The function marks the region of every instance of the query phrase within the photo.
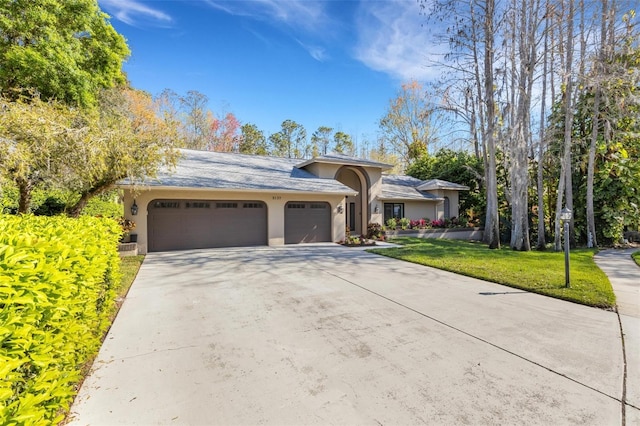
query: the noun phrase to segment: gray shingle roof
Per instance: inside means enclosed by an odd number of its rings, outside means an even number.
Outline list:
[[[443,200],[443,198],[439,198],[432,194],[420,191],[416,188],[422,184],[423,184],[423,181],[409,176],[395,175],[382,175],[382,191],[379,198],[385,200],[411,200],[434,201],[438,201]]]
[[[432,180],[425,181],[417,188],[423,191],[440,189],[447,190],[467,190],[471,189],[467,186],[451,182],[438,179],[430,179]]]
[[[187,150],[181,150],[182,156],[175,170],[171,171],[165,169],[159,172],[157,178],[145,183],[151,187],[158,186],[189,188],[202,188],[240,190],[273,191],[310,192],[338,194],[354,194],[354,190],[333,179],[326,179],[320,178],[306,171],[295,167],[301,160],[292,159],[230,153]],[[127,181],[120,184],[126,185]]]

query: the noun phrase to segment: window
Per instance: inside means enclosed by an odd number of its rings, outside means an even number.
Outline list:
[[[404,217],[404,203],[384,203],[384,222],[392,218],[400,219]]]
[[[154,204],[154,208],[177,208],[181,207],[179,202],[167,201],[156,201]]]
[[[261,203],[244,203],[243,206],[243,208],[263,208],[263,204]]]
[[[292,209],[303,209],[306,207],[305,204],[301,203],[288,203],[287,206],[287,208]]]
[[[216,203],[216,208],[237,208],[238,206],[238,204],[236,203],[232,203],[228,202],[230,203]]]
[[[327,204],[325,203],[312,203],[311,205],[310,203],[310,208],[313,209],[325,209],[327,208]]]
[[[210,203],[206,202],[187,202],[186,204],[186,208],[210,208]]]
[[[449,198],[445,196],[444,199],[444,218],[446,219],[450,219],[450,202]]]

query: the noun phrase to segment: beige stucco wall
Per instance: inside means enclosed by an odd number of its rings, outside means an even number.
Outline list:
[[[290,201],[299,201],[312,202],[317,201],[328,202],[332,209],[332,240],[336,242],[345,239],[344,195],[270,192],[247,192],[212,190],[207,189],[201,190],[181,190],[173,188],[154,188],[149,190],[144,190],[135,195],[135,201],[138,206],[138,213],[135,217],[131,215],[131,206],[134,200],[133,194],[125,189],[124,202],[125,217],[132,220],[136,223],[136,228],[132,233],[138,234],[138,251],[142,254],[147,253],[147,223],[146,218],[148,213],[147,206],[152,200],[159,199],[226,200],[237,200],[262,201],[267,205],[268,225],[268,245],[273,246],[284,245],[284,226],[285,204]],[[342,205],[343,213],[338,212],[338,205]]]
[[[439,202],[414,202],[408,201],[404,202],[405,210],[405,217],[411,220],[417,220],[427,218],[431,220],[436,219],[437,217],[436,207]]]
[[[433,190],[428,192],[440,198],[448,197],[450,202],[450,218],[457,217],[459,216],[459,192],[454,190]],[[431,219],[444,219],[444,201],[439,201],[437,205],[437,214]]]

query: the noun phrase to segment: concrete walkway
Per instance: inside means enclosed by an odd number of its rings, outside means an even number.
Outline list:
[[[623,330],[626,356],[627,371],[626,400],[638,407],[640,402],[640,268],[631,257],[632,253],[639,250],[637,247],[630,249],[612,249],[600,251],[594,258],[597,264],[609,278],[615,293],[617,301],[617,308],[620,320],[620,325]],[[627,416],[627,425],[640,425],[640,416],[637,411],[631,410]]]
[[[149,254],[72,408],[71,425],[352,424],[540,424],[623,425],[623,362],[619,321],[616,313],[574,304],[434,269],[333,245],[307,247],[200,250]],[[640,423],[640,392],[627,391],[626,426]]]

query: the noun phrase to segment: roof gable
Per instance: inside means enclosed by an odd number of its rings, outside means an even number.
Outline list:
[[[440,189],[441,190],[455,190],[459,191],[463,190],[467,190],[471,189],[467,186],[443,180],[437,179],[430,179],[432,180],[425,181],[419,186],[416,188],[423,191],[436,190]]]
[[[438,190],[469,190],[467,186],[461,185],[443,180],[435,179],[424,181],[409,176],[401,175],[382,175],[382,192],[380,198],[387,200],[443,200],[444,198],[437,196],[427,191]]]
[[[368,167],[379,168],[383,170],[388,170],[393,168],[393,166],[388,164],[359,158],[337,153],[329,153],[321,156],[306,160],[296,165],[297,168],[303,168],[311,164],[316,163],[335,164]]]

